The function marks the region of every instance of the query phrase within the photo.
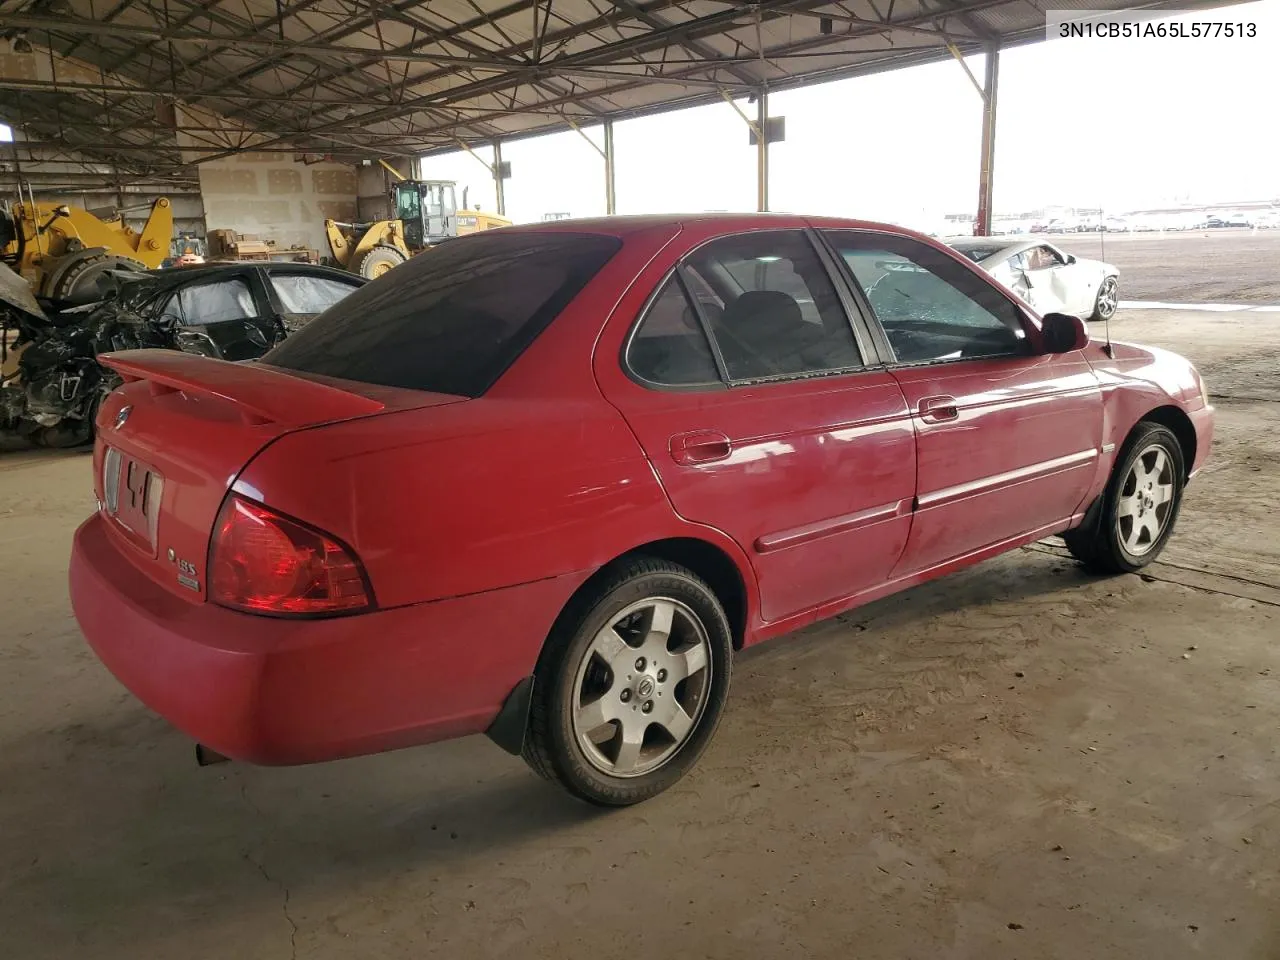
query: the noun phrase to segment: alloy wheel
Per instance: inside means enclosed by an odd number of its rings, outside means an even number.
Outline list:
[[[1116,506],[1116,520],[1118,537],[1125,550],[1134,557],[1142,557],[1158,543],[1168,524],[1172,513],[1175,489],[1174,464],[1161,444],[1151,444],[1135,459],[1121,487]]]
[[[588,762],[603,773],[616,777],[635,777],[652,772],[670,761],[688,740],[697,725],[710,696],[712,673],[711,647],[706,630],[697,615],[686,605],[669,597],[646,598],[626,607],[595,635],[577,671],[573,689],[573,733]]]
[[[1103,283],[1098,295],[1096,309],[1100,318],[1108,319],[1115,313],[1118,306],[1118,284],[1114,278],[1107,278]]]

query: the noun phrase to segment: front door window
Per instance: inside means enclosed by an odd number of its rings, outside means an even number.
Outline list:
[[[839,230],[828,237],[861,286],[899,361],[907,363],[923,363],[1025,353],[1026,336],[1018,309],[982,276],[974,273],[945,253],[910,237]]]

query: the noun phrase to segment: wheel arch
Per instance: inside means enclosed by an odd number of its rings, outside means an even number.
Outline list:
[[[1144,415],[1130,430],[1129,435],[1142,423],[1155,423],[1166,427],[1174,434],[1183,452],[1184,482],[1188,477],[1196,460],[1197,448],[1197,435],[1190,417],[1177,405],[1169,404],[1155,408]]]
[[[734,650],[743,648],[748,619],[748,597],[747,586],[740,567],[723,548],[707,540],[695,537],[668,537],[641,544],[618,555],[599,567],[571,596],[564,609],[571,607],[577,598],[594,589],[599,581],[607,578],[617,565],[635,556],[650,556],[685,567],[707,583],[723,608],[730,625]]]

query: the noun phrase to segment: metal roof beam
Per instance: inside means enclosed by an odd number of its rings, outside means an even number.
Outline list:
[[[648,12],[631,0],[609,0],[614,6],[656,30],[668,29],[673,25],[659,14]],[[719,52],[696,40],[680,41],[679,45],[694,55],[710,60],[716,59],[720,56]],[[728,70],[739,80],[747,86],[758,84],[761,79],[746,71],[735,67]]]
[[[71,18],[14,15],[5,17],[6,24],[32,29],[53,30],[72,35],[111,36],[146,38],[154,42],[220,43],[226,41],[241,49],[260,49],[280,52],[285,56],[296,53],[311,53],[342,57],[364,53],[375,54],[374,62],[385,60],[436,63],[459,66],[504,70],[527,65],[520,62],[494,56],[490,59],[429,53],[397,49],[378,51],[374,48],[346,46],[329,43],[297,42],[274,37],[252,36],[212,36],[207,33],[171,31],[159,26],[108,23]],[[254,70],[264,66],[265,61],[254,65]],[[199,60],[184,62],[194,66]],[[217,96],[211,92],[202,95]]]
[[[174,100],[172,89],[151,84],[141,84],[137,86],[115,83],[72,82],[0,78],[0,91],[5,89],[40,92],[78,94],[83,93],[101,93]],[[266,94],[236,93],[217,93],[217,99],[226,101],[260,103],[266,98]],[[301,103],[334,106],[351,106],[351,98],[296,97],[296,101]],[[197,91],[188,93],[180,99],[186,100],[196,96],[213,98],[213,94]],[[395,101],[383,100],[388,105],[393,105]]]
[[[357,145],[348,146],[332,145],[321,146],[277,145],[265,144],[260,146],[249,144],[241,152],[299,155],[309,154],[350,157],[360,159],[370,157],[370,151]],[[154,154],[156,150],[154,145],[121,142],[116,140],[76,143],[60,141],[24,140],[22,145],[43,149],[61,148],[76,151],[107,151],[126,153]],[[207,158],[203,154],[220,154],[224,152],[221,146],[210,145],[199,147],[184,146],[179,149],[184,154],[198,154],[195,159],[184,161],[184,165],[204,162]],[[402,144],[383,144],[377,147],[386,155],[403,149],[405,157],[418,152],[416,143]]]
[[[484,16],[466,22],[437,30],[428,36],[412,43],[406,48],[393,51],[377,51],[369,49],[370,56],[325,75],[318,76],[313,82],[320,85],[348,76],[352,73],[380,63],[392,52],[410,52],[421,51],[423,47],[459,36],[486,23]],[[357,18],[339,30],[326,32],[322,35],[327,43],[347,38],[369,28],[376,17]],[[232,82],[252,79],[288,55],[287,51],[268,58],[253,68],[236,74]],[[420,6],[421,0],[399,0],[380,10],[384,15]],[[501,9],[501,16],[523,11],[534,5],[537,0],[517,0]],[[359,48],[338,47],[346,57],[359,52]],[[289,96],[303,88],[295,87],[282,95]],[[496,11],[489,16],[499,16]]]

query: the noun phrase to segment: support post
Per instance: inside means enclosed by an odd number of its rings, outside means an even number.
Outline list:
[[[611,216],[616,214],[616,202],[614,156],[613,120],[604,120],[604,151],[606,206],[606,213]]]
[[[769,147],[766,132],[768,128],[768,90],[762,87],[757,94],[757,117],[755,126],[757,137],[757,201],[758,211],[765,212],[769,209],[768,189],[769,185],[768,163],[769,159]]]
[[[506,216],[505,197],[505,187],[502,172],[503,165],[501,149],[501,141],[495,139],[493,143],[493,151],[494,157],[492,171],[494,176],[497,212],[500,216]]]
[[[974,231],[975,235],[989,235],[991,231],[994,170],[994,154],[997,108],[999,61],[999,46],[993,43],[987,46],[983,95],[983,113],[978,208]]]

